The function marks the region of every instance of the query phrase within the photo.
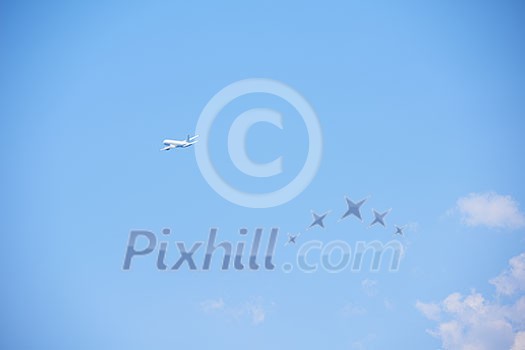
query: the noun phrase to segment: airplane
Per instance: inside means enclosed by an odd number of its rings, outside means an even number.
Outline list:
[[[178,148],[185,148],[193,145],[198,142],[198,140],[194,140],[200,136],[196,135],[192,137],[191,138],[189,134],[186,139],[187,140],[174,140],[166,139],[162,142],[166,147],[162,148],[161,151],[167,151],[171,149]]]

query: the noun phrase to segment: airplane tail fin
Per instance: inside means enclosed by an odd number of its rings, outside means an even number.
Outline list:
[[[198,135],[196,135],[192,137],[189,135],[188,135],[186,140],[188,143],[192,142],[200,136]]]

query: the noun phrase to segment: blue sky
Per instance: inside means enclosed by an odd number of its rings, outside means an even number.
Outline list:
[[[229,348],[436,349],[499,349],[518,343],[525,321],[509,314],[525,305],[524,215],[519,203],[525,203],[523,162],[525,95],[524,42],[525,4],[519,1],[400,1],[296,2],[128,2],[3,2],[0,6],[0,88],[3,234],[0,347],[14,349],[114,349]],[[324,134],[322,163],[312,184],[294,200],[272,209],[248,209],[226,201],[207,185],[196,163],[193,148],[160,153],[164,138],[183,138],[194,130],[203,107],[221,89],[237,80],[262,77],[283,82],[298,91],[315,108]],[[221,240],[239,241],[238,230],[280,227],[279,262],[293,257],[297,248],[284,245],[287,232],[301,232],[299,244],[310,240],[355,242],[400,239],[406,250],[398,272],[344,271],[336,274],[271,271],[156,271],[154,255],[137,260],[130,272],[121,269],[130,230],[147,229],[159,235],[166,226],[173,232],[169,242],[206,240],[210,227],[218,227]],[[212,159],[225,177],[246,191],[264,192],[280,187],[295,176],[304,161],[309,139],[299,114],[277,97],[246,96],[228,106],[214,125],[210,141]],[[235,116],[255,106],[282,110],[285,122],[283,130],[260,124],[249,133],[247,151],[253,159],[265,163],[283,154],[285,172],[274,179],[250,179],[234,169],[227,152],[227,131]],[[363,208],[364,224],[353,218],[337,222],[346,209],[344,195],[356,200],[370,196]],[[393,209],[387,217],[387,228],[365,226],[372,218],[372,209]],[[310,211],[327,212],[326,229],[304,230],[311,222]],[[484,323],[504,326],[486,329],[472,320],[485,310],[495,317]],[[395,238],[393,224],[408,225],[405,236]]]

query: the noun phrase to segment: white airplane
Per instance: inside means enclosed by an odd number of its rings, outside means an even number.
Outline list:
[[[162,148],[161,151],[167,151],[171,149],[178,148],[185,148],[193,145],[199,141],[195,140],[200,136],[196,135],[192,137],[191,138],[189,134],[186,139],[187,140],[174,140],[166,139],[162,142],[166,147]]]

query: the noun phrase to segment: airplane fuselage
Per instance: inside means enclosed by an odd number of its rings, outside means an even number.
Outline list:
[[[166,146],[171,146],[172,148],[185,147],[192,145],[192,143],[189,143],[185,141],[182,141],[174,140],[167,139],[163,141],[163,144]]]
[[[186,148],[193,145],[199,141],[195,140],[198,136],[198,135],[191,137],[188,134],[188,138],[185,140],[175,140],[167,139],[163,140],[163,143],[165,147],[161,149],[166,151],[171,149],[178,148]]]

